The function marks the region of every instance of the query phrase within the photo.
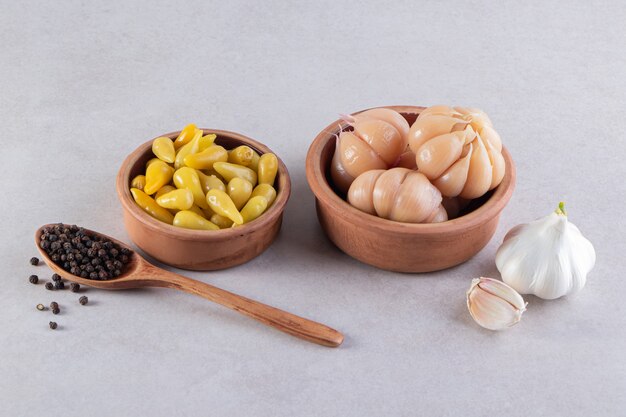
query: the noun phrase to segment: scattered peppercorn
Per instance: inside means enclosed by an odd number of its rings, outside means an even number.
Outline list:
[[[64,289],[65,287],[64,282],[62,281],[55,281],[54,285],[55,289],[60,290]]]
[[[96,280],[106,280],[114,278],[120,275],[131,258],[132,251],[119,245],[108,239],[76,225],[68,225],[59,223],[44,228],[40,237],[39,245],[48,255],[52,261],[73,275]]]
[[[48,290],[53,290],[54,288],[54,284],[51,282],[46,282],[45,287]]]
[[[52,276],[52,280],[56,282],[56,281],[60,281],[61,280],[61,276],[56,273],[55,272]]]
[[[49,324],[50,329],[54,330],[57,329],[57,323],[52,321],[50,321]]]
[[[59,306],[57,302],[54,301],[50,303],[50,307],[52,310],[60,308],[59,307]]]
[[[86,305],[88,302],[88,297],[86,296],[81,296],[79,299],[79,303],[82,305]]]
[[[41,304],[37,304],[36,308],[38,309],[36,310],[43,311],[47,308],[43,305],[44,304],[39,303]]]
[[[38,276],[36,275],[31,275],[29,278],[29,282],[32,284],[37,284],[38,282]]]
[[[30,264],[34,266],[37,266],[39,263],[39,259],[36,257],[32,257],[30,260]]]
[[[72,292],[76,293],[80,291],[80,285],[77,283],[70,283],[70,288],[71,292]]]

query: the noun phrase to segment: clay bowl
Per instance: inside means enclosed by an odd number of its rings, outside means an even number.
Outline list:
[[[213,231],[193,230],[176,227],[157,220],[147,214],[135,204],[129,190],[130,180],[144,171],[146,162],[153,157],[151,149],[153,139],[140,146],[125,159],[117,175],[116,190],[123,209],[124,223],[129,236],[136,245],[152,257],[166,264],[187,270],[218,270],[242,264],[256,257],[269,247],[277,235],[281,227],[283,212],[290,195],[290,178],[286,167],[280,159],[277,177],[274,185],[277,191],[277,196],[271,207],[257,219],[240,227]],[[211,129],[202,129],[217,135],[215,143],[230,149],[240,145],[248,145],[260,154],[272,152],[267,146],[247,137],[233,132]],[[172,132],[161,136],[176,138],[180,132]]]
[[[333,188],[329,170],[335,147],[335,134],[349,126],[344,121],[338,120],[327,127],[315,138],[309,149],[306,160],[306,174],[309,185],[315,196],[318,219],[328,238],[345,253],[367,264],[386,270],[411,273],[435,271],[451,267],[464,262],[476,254],[489,242],[496,230],[501,212],[508,202],[513,192],[515,184],[515,166],[508,151],[504,147],[502,151],[506,165],[506,172],[501,184],[482,198],[473,201],[457,218],[442,223],[426,224],[401,223],[380,218],[363,212],[351,206]],[[408,106],[388,106],[401,113],[411,125],[424,107]]]

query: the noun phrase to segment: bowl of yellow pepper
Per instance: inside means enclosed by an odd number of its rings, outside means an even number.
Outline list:
[[[270,246],[280,230],[283,212],[290,195],[290,179],[286,166],[267,146],[238,133],[213,129],[200,129],[191,123],[180,131],[161,135],[141,145],[125,159],[117,175],[116,189],[122,206],[126,230],[135,244],[152,257],[168,265],[191,270],[218,270],[242,264],[257,256]]]

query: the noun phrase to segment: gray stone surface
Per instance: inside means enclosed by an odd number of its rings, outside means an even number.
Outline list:
[[[625,224],[623,218],[625,200],[626,6],[622,1],[428,2],[247,2],[29,2],[1,2],[0,118],[4,129],[0,140],[2,307],[0,315],[0,416],[48,415],[79,416],[198,415],[231,416],[485,416],[626,416]],[[36,253],[31,236],[38,225],[58,221],[77,223],[128,241],[114,189],[114,177],[122,159],[140,143],[160,133],[177,129],[189,122],[242,132],[268,144],[283,158],[291,172],[294,187],[279,240],[257,260],[231,270],[187,275],[336,327],[347,334],[343,347],[332,350],[297,340],[196,297],[168,290],[86,291],[91,303],[83,308],[70,291],[51,293],[26,281],[31,272],[49,280],[49,269],[29,266],[28,259]],[[304,162],[309,142],[338,114],[384,104],[435,104],[441,102],[481,107],[489,113],[518,166],[518,185],[494,239],[480,254],[462,266],[437,273],[407,276],[373,269],[342,254],[325,239],[315,218],[314,201],[305,179]],[[595,245],[598,260],[585,288],[578,296],[549,302],[528,296],[529,308],[520,325],[500,334],[481,330],[466,312],[464,294],[473,276],[498,276],[494,263],[495,251],[509,227],[549,213],[560,199],[567,202],[571,219]],[[48,330],[49,313],[35,310],[36,303],[60,302],[59,330]]]

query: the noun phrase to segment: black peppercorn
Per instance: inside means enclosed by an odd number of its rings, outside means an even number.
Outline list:
[[[52,276],[52,280],[56,282],[56,281],[60,281],[61,279],[60,275],[59,275],[56,273],[55,272]]]
[[[54,284],[51,282],[46,282],[45,287],[48,290],[53,290],[54,288]]]
[[[57,329],[57,323],[52,321],[48,323],[50,324],[49,325],[50,329],[54,330]]]
[[[77,283],[70,283],[70,288],[71,292],[78,293],[80,289],[80,285]]]
[[[54,310],[54,309],[58,309],[59,307],[58,303],[54,301],[50,303],[50,308]]]
[[[86,296],[81,296],[79,299],[79,303],[82,305],[86,305],[88,302],[88,297]]]
[[[29,278],[29,282],[32,284],[37,284],[38,282],[38,276],[36,275],[31,275]]]
[[[64,282],[59,280],[60,281],[55,281],[54,285],[55,289],[60,290],[64,289],[65,287]]]
[[[37,266],[39,263],[39,259],[36,257],[32,257],[30,260],[30,264],[34,266]]]
[[[108,279],[122,274],[131,257],[132,251],[126,248],[121,248],[113,242],[101,236],[93,235],[90,231],[74,225],[57,224],[53,226],[45,228],[41,236],[39,244],[53,262],[72,274],[83,278],[98,279]]]

